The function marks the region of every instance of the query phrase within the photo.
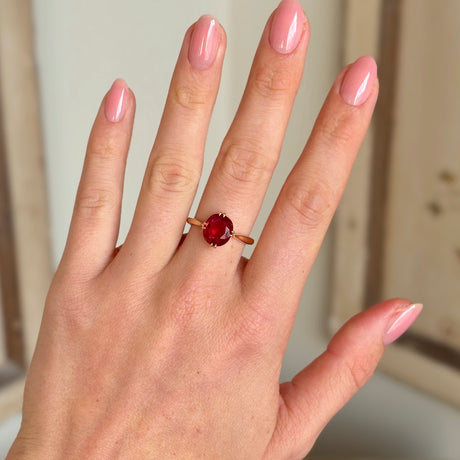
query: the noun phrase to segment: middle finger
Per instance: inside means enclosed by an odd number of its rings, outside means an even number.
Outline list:
[[[286,128],[303,71],[309,35],[307,19],[298,0],[283,0],[268,22],[257,51],[242,100],[234,120],[223,143],[206,187],[196,215],[197,220],[203,222],[212,214],[224,212],[233,220],[235,233],[248,235],[258,214],[267,188],[279,156]],[[207,256],[202,253],[204,241],[199,228],[192,228],[183,246],[188,256],[193,253],[206,263]],[[228,251],[243,251],[244,245],[232,238],[223,251],[219,251],[222,257],[228,257]],[[208,253],[210,257],[216,257],[216,253]],[[240,257],[234,257],[236,263]],[[231,246],[238,248],[231,250]]]
[[[225,32],[213,16],[203,16],[190,28],[186,34],[171,83],[163,115],[146,170],[133,221],[129,232],[120,254],[129,256],[134,262],[148,265],[149,272],[159,270],[167,263],[176,250],[181,238],[185,220],[189,212],[200,179],[204,147],[210,120],[219,85],[226,42]]]

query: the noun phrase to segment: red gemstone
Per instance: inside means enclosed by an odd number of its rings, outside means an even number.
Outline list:
[[[209,217],[204,226],[203,231],[203,235],[206,242],[213,246],[221,246],[228,242],[232,235],[233,227],[233,223],[228,217],[223,214],[215,214]]]

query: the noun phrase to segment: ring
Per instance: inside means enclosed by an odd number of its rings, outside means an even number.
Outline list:
[[[186,222],[192,225],[202,227],[204,240],[213,247],[221,246],[225,244],[233,237],[246,244],[251,245],[254,243],[254,239],[247,236],[236,234],[233,230],[233,223],[224,213],[212,214],[204,223],[194,218],[189,217]]]

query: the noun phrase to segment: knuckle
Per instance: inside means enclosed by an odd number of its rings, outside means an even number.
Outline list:
[[[179,285],[173,299],[172,297],[164,304],[168,305],[165,312],[168,321],[171,321],[174,327],[180,330],[188,329],[206,330],[206,325],[207,313],[203,306],[209,306],[212,302],[212,293],[204,286],[200,283],[196,281],[196,276],[190,275]]]
[[[116,140],[108,136],[102,136],[100,142],[94,141],[91,147],[90,154],[96,159],[100,161],[111,161],[120,157],[120,145],[116,141]]]
[[[293,86],[291,80],[287,71],[282,69],[275,69],[268,66],[262,66],[255,70],[252,82],[253,83],[253,87],[258,94],[264,98],[269,98],[273,99],[282,98],[290,92],[290,88]]]
[[[327,350],[334,360],[340,364],[338,365],[345,369],[345,373],[347,376],[353,391],[356,392],[362,388],[367,383],[374,373],[376,365],[375,365],[370,357],[364,356],[356,357],[351,359],[347,357],[330,347],[328,347]]]
[[[87,188],[83,190],[77,200],[76,209],[78,213],[82,213],[87,217],[92,217],[96,218],[99,216],[103,216],[108,212],[112,211],[117,206],[117,199],[114,193],[107,189],[93,187],[95,188]]]
[[[286,192],[286,200],[289,206],[300,218],[304,226],[308,229],[312,229],[317,227],[325,221],[329,219],[333,202],[332,198],[333,194],[329,186],[320,182],[313,187],[307,187],[302,184],[297,184],[287,187]]]
[[[347,367],[351,382],[355,390],[357,391],[363,387],[368,381],[372,375],[374,370],[365,359],[358,359],[351,362],[346,360],[345,363],[346,367]]]
[[[319,138],[329,146],[343,147],[349,144],[352,140],[354,136],[354,132],[353,128],[354,124],[350,113],[346,112],[339,116],[329,117],[325,116],[319,119],[316,129]]]
[[[236,142],[225,142],[222,148],[222,161],[221,168],[222,176],[230,178],[233,181],[244,184],[256,184],[266,180],[271,174],[275,166],[274,162],[269,159],[267,155],[263,153],[260,146],[256,146],[250,143]]]
[[[147,178],[147,189],[154,195],[176,193],[188,193],[194,190],[198,180],[196,172],[182,161],[162,152],[158,155],[156,160],[152,162]]]
[[[196,87],[181,85],[175,87],[172,92],[173,100],[181,107],[187,110],[198,110],[205,106],[207,101],[209,99],[205,91],[204,91]]]
[[[259,294],[253,294],[243,296],[243,302],[245,306],[244,313],[238,315],[238,318],[234,320],[234,331],[233,342],[240,342],[246,347],[252,344],[256,349],[263,350],[272,344],[273,330],[273,326],[276,322],[273,312],[277,310],[268,305],[261,306]]]
[[[62,328],[66,331],[74,334],[78,332],[83,332],[89,329],[94,321],[94,314],[93,309],[88,307],[91,302],[85,288],[81,283],[75,282],[69,287],[70,283],[66,282],[65,284],[57,283],[55,278],[53,281],[52,288],[48,294],[46,302],[45,313],[52,316],[57,327]]]
[[[244,320],[239,323],[235,335],[244,345],[246,348],[250,345],[261,351],[269,347],[273,331],[270,327],[272,323],[261,311],[253,311],[243,317]],[[238,340],[234,341],[238,343]]]

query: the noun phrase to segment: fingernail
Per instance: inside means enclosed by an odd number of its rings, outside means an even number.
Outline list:
[[[396,311],[390,320],[385,331],[384,336],[384,344],[389,345],[401,336],[413,323],[421,312],[423,305],[419,303],[415,304],[412,304],[397,310]]]
[[[364,56],[355,61],[348,70],[345,75],[340,90],[340,94],[344,101],[349,105],[358,106],[364,103],[368,98],[372,89],[373,84],[376,78],[377,72],[377,66],[375,60],[369,56]]]
[[[199,70],[204,70],[208,68],[212,65],[216,58],[221,36],[220,28],[218,22],[214,17],[206,15],[201,17],[197,22],[194,27],[190,41],[188,57],[190,62],[193,67]]]
[[[114,123],[118,122],[122,120],[126,112],[127,106],[127,95],[128,87],[125,81],[121,79],[117,79],[113,84],[107,95],[105,105],[105,115],[107,120]]]
[[[299,43],[302,35],[303,27],[306,18],[300,3],[296,0],[283,0],[278,7],[273,18],[269,38],[270,44],[274,50],[282,54],[288,54],[295,50]]]

